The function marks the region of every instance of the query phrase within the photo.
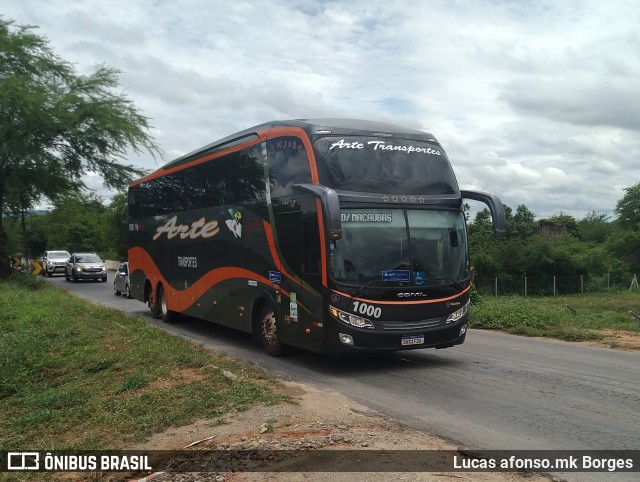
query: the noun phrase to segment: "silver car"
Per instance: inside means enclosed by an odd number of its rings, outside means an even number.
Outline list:
[[[67,281],[77,281],[86,279],[99,280],[103,282],[107,282],[107,275],[104,263],[95,253],[73,253],[67,262],[65,268],[65,276]]]
[[[114,277],[114,294],[118,296],[124,294],[127,298],[131,298],[130,291],[128,262],[123,262],[120,266]]]

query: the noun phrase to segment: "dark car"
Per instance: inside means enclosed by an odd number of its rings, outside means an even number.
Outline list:
[[[107,275],[104,263],[95,253],[73,253],[66,264],[65,277],[67,281],[74,281],[90,279],[91,280],[100,280],[103,282],[107,282]]]
[[[114,277],[114,294],[119,295],[124,294],[127,298],[131,298],[130,291],[128,262],[123,262],[120,266]]]

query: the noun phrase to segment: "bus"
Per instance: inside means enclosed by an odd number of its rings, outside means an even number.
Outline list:
[[[463,343],[467,332],[471,282],[463,198],[481,201],[491,210],[495,238],[504,238],[506,233],[503,205],[497,196],[484,192],[460,190],[446,152],[432,134],[378,122],[348,119],[300,119],[265,123],[237,133],[182,156],[132,184],[128,188],[130,289],[132,297],[148,304],[153,316],[170,323],[185,315],[250,333],[271,356],[280,356],[291,346],[322,353],[346,353],[359,351],[446,348]]]

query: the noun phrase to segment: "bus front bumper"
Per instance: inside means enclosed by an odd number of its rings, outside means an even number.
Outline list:
[[[339,327],[337,332],[331,337],[329,350],[334,352],[347,353],[356,351],[399,350],[406,350],[430,348],[445,348],[461,344],[465,341],[468,326],[466,317],[460,321],[449,326],[417,332],[405,333],[392,333],[376,330],[352,329],[348,327]]]

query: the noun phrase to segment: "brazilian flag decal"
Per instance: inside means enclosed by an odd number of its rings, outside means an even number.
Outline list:
[[[226,224],[230,230],[236,238],[241,238],[242,232],[242,224],[241,226],[242,216],[240,210],[236,209],[229,209],[228,211],[232,219],[226,220]]]

